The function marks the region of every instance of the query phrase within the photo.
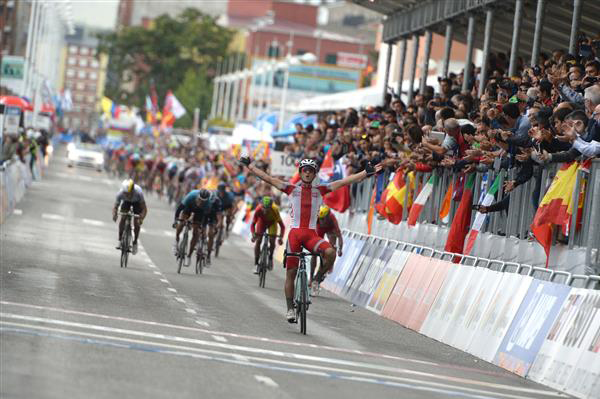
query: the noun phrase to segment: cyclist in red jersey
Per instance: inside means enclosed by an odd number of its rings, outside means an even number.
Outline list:
[[[314,253],[319,253],[323,259],[323,270],[319,270],[315,278],[319,283],[324,278],[325,270],[329,270],[333,266],[336,256],[335,251],[327,241],[317,235],[316,226],[318,212],[323,200],[323,196],[344,186],[362,181],[365,178],[381,171],[382,165],[372,166],[369,162],[363,171],[325,185],[313,185],[312,183],[317,174],[317,163],[311,159],[303,159],[299,165],[299,173],[301,181],[295,184],[290,183],[271,176],[262,170],[251,164],[251,158],[242,156],[240,163],[248,168],[249,172],[283,192],[289,196],[291,207],[291,229],[288,236],[287,252],[300,252],[303,247]],[[287,256],[286,269],[285,293],[287,305],[286,320],[291,323],[297,322],[293,302],[294,294],[294,284],[299,262],[299,258]]]
[[[279,231],[278,244],[282,246],[285,227],[280,215],[278,206],[274,204],[272,198],[268,196],[264,196],[262,200],[262,204],[255,209],[252,221],[250,228],[252,236],[252,240],[255,244],[255,267],[254,274],[258,274],[259,270],[258,265],[263,236],[266,231],[269,235],[269,269],[272,270],[273,261],[273,257],[277,232],[277,226],[279,226]]]
[[[330,212],[330,208],[326,205],[322,205],[320,208],[317,221],[317,226],[316,230],[319,237],[323,238],[327,238],[332,247],[337,250],[337,256],[342,256],[343,238],[336,218],[334,214]],[[313,295],[317,295],[319,291],[319,286],[320,282],[313,278],[316,270],[316,257],[312,257],[311,262],[311,269],[312,291]],[[331,272],[331,269],[323,271],[327,273]]]

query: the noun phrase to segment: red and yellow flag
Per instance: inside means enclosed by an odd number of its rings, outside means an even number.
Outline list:
[[[577,161],[572,163],[563,165],[554,178],[550,187],[544,196],[538,208],[531,226],[532,232],[540,244],[543,246],[547,256],[546,267],[548,263],[550,253],[552,232],[552,225],[566,226],[569,222],[575,205],[572,200],[573,190],[575,189],[576,175],[579,165]]]
[[[405,205],[406,192],[407,188],[405,175],[403,170],[399,168],[396,172],[394,177],[382,194],[380,203],[375,206],[376,210],[383,216],[391,222],[395,224],[400,223],[402,219],[403,207],[407,205],[408,208],[412,204],[413,198],[412,198],[415,185],[414,176],[414,172],[409,172],[406,176],[409,181],[408,204]]]

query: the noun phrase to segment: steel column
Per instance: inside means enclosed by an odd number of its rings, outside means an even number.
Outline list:
[[[429,61],[431,53],[432,31],[428,29],[425,33],[425,41],[424,56],[422,61],[421,72],[422,73],[420,85],[420,94],[424,94],[427,81],[429,65]]]
[[[231,106],[231,102],[232,92],[234,81],[234,74],[232,71],[231,73],[227,75],[226,84],[225,96],[224,100],[223,115],[222,115],[224,120],[229,120],[229,114]]]
[[[233,85],[231,103],[229,113],[227,119],[234,122],[237,114],[237,108],[239,101],[240,81],[241,76],[239,72],[236,72],[233,76]]]
[[[536,14],[536,21],[535,25],[533,46],[532,51],[531,60],[530,64],[533,66],[538,64],[538,60],[540,51],[541,43],[541,37],[544,21],[545,4],[545,0],[538,0]]]
[[[385,68],[385,72],[383,86],[382,101],[382,105],[385,106],[385,97],[386,97],[389,80],[390,70],[391,60],[392,56],[393,44],[392,42],[388,42],[387,44],[386,42],[387,47],[386,64]]]
[[[409,84],[407,96],[407,105],[411,103],[413,99],[414,83],[416,72],[416,65],[418,56],[419,46],[419,34],[415,33],[413,36],[413,42],[412,57],[410,66],[409,79]]]
[[[453,26],[451,22],[446,23],[445,44],[443,64],[442,75],[444,77],[448,77],[452,42],[453,34]]]
[[[237,116],[237,120],[244,120],[245,118],[246,101],[246,96],[248,80],[248,71],[249,70],[245,69],[242,72],[242,83],[240,95],[240,100],[238,112]]]
[[[474,42],[475,24],[475,15],[470,14],[468,18],[467,48],[467,52],[463,74],[462,91],[468,91],[470,87],[469,86],[469,82],[472,71],[472,62]]]
[[[486,22],[485,26],[483,54],[481,69],[481,74],[478,91],[478,95],[479,99],[483,95],[487,80],[488,74],[487,66],[491,44],[491,38],[493,25],[494,11],[491,7],[486,10]]]
[[[516,74],[517,64],[518,51],[521,29],[522,22],[523,0],[516,0],[515,7],[514,19],[512,40],[510,60],[508,73],[510,78]]]
[[[399,49],[400,55],[399,53],[400,58],[399,73],[398,75],[397,90],[398,97],[401,98],[402,92],[402,85],[404,78],[405,63],[406,59],[407,41],[407,37],[403,37],[401,40],[402,45]]]
[[[579,29],[581,17],[581,9],[583,0],[573,0],[573,15],[572,19],[569,46],[569,53],[575,55],[576,51],[577,40],[577,36]]]

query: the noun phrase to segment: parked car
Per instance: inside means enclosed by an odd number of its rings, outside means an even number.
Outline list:
[[[88,143],[71,143],[67,149],[68,166],[72,167],[76,165],[86,166],[95,168],[99,172],[103,170],[104,164],[104,155],[102,147],[100,145]]]

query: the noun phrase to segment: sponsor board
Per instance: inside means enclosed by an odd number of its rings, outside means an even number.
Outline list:
[[[272,150],[270,151],[271,163],[271,175],[278,176],[291,177],[295,174],[297,170],[296,163],[296,159],[289,154],[285,152]]]
[[[378,314],[381,314],[394,288],[399,277],[405,266],[410,253],[397,249],[393,249],[390,260],[386,263],[381,276],[367,304],[366,308]]]
[[[341,264],[340,267],[336,266],[333,273],[328,277],[326,287],[329,286],[332,288],[326,288],[338,295],[344,287],[356,264],[358,259],[361,258],[360,254],[364,252],[365,245],[365,241],[358,239],[352,239],[353,243],[351,249],[346,248],[344,252],[347,256]]]
[[[378,255],[367,269],[362,281],[352,296],[351,302],[362,307],[366,307],[368,301],[375,288],[379,282],[384,269],[393,252],[393,249],[389,248],[387,242],[382,248]]]
[[[412,314],[407,326],[416,331],[420,330],[438,294],[450,268],[455,265],[451,263],[440,259],[432,259],[432,260],[429,266],[435,268],[433,276],[427,288],[424,292],[421,300],[417,304]]]
[[[411,253],[406,260],[405,265],[393,289],[390,294],[386,304],[381,313],[381,315],[389,319],[392,319],[396,308],[400,302],[411,278],[416,269],[416,264],[413,259],[414,254]]]
[[[356,289],[356,288],[362,281],[368,269],[373,261],[383,249],[378,240],[371,239],[365,244],[365,248],[362,252],[357,263],[346,280],[344,286],[340,291],[339,295],[350,301],[352,296]]]
[[[533,280],[511,324],[504,337],[493,362],[501,367],[522,376],[526,375],[542,345],[560,310],[571,288],[567,286],[545,281]]]

